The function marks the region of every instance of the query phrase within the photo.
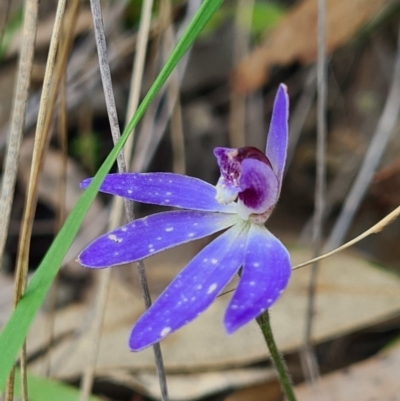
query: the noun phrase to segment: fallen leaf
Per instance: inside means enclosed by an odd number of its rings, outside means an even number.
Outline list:
[[[170,401],[181,401],[192,400],[204,397],[211,394],[221,392],[227,389],[235,389],[256,383],[263,383],[276,377],[273,368],[250,368],[246,369],[238,369],[213,372],[178,374],[167,374]],[[114,370],[102,379],[127,386],[135,389],[149,396],[157,399],[161,399],[158,377],[154,374],[148,373],[139,373],[133,374],[125,370]],[[268,399],[264,397],[262,401],[275,401],[275,399]]]
[[[294,62],[309,63],[316,59],[317,49],[317,30],[318,2],[314,0],[303,0],[291,9],[276,27],[268,33],[267,39],[248,56],[240,62],[234,72],[232,83],[234,90],[238,93],[247,93],[260,87],[268,80],[269,68],[275,65],[287,65]],[[360,28],[383,8],[390,0],[326,0],[326,50],[328,55],[349,41]]]
[[[276,379],[267,383],[260,384],[249,387],[236,391],[232,394],[227,397],[224,401],[282,401],[282,393],[280,384]]]
[[[351,253],[343,253],[322,262],[319,276],[314,334],[314,341],[319,342],[376,324],[400,313],[400,282],[399,278],[373,265],[364,259]],[[222,325],[223,316],[229,296],[221,297],[198,319],[167,338],[161,343],[167,374],[201,372],[220,369],[232,369],[263,361],[269,356],[258,327],[255,323],[247,325],[231,336],[227,336]],[[111,285],[96,370],[96,376],[111,376],[115,370],[137,373],[154,370],[154,358],[151,348],[135,354],[128,351],[127,343],[130,329],[143,310],[143,303],[138,291],[128,287],[114,277]],[[86,305],[80,304],[63,309],[57,314],[55,324],[55,336],[56,344],[51,351],[51,371],[56,378],[69,379],[79,377],[85,368],[89,347],[85,329],[89,326],[91,314]],[[303,342],[304,323],[309,275],[309,270],[305,268],[294,272],[289,286],[279,302],[271,310],[272,323],[280,350],[286,352],[297,351]],[[194,248],[174,249],[146,260],[147,270],[153,274],[157,271],[161,271],[166,284],[191,255]],[[46,348],[44,317],[40,315],[35,322],[28,339],[28,351],[30,356]],[[310,252],[294,248],[291,252],[294,263],[307,260]],[[34,371],[42,366],[40,358],[30,365]],[[181,255],[185,255],[183,263],[176,264]],[[192,247],[199,245],[187,244]],[[167,271],[172,275],[167,277]]]
[[[337,401],[360,400],[371,401],[375,400],[384,401],[393,401],[399,399],[400,389],[399,373],[400,367],[400,347],[397,347],[367,360],[333,373],[327,375],[321,378],[316,389],[305,384],[296,387],[295,391],[298,401]]]

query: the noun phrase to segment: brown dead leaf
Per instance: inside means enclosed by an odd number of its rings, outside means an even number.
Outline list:
[[[323,261],[320,269],[314,337],[315,342],[327,340],[383,321],[400,313],[400,280],[395,276],[375,267],[363,259],[350,253],[344,253]],[[222,321],[229,296],[221,296],[201,317],[167,338],[161,344],[168,375],[237,368],[267,359],[268,354],[257,324],[249,324],[231,336],[227,336],[223,328]],[[136,374],[154,371],[154,360],[152,350],[148,349],[138,353],[129,352],[127,342],[131,327],[143,310],[143,302],[137,291],[128,288],[114,277],[111,284],[96,372],[97,377],[111,377],[115,371],[133,375],[132,382],[139,379]],[[83,371],[89,348],[84,330],[89,324],[91,316],[84,304],[67,307],[57,314],[55,324],[55,338],[57,342],[51,353],[52,373],[56,378],[69,379],[78,377]],[[271,309],[272,322],[280,350],[286,352],[297,350],[302,345],[309,273],[306,268],[294,272],[290,285],[279,302]],[[154,275],[156,269],[162,271],[165,282],[170,280],[165,272],[176,272],[178,259],[184,246],[159,255],[156,265],[151,257],[145,264]],[[28,342],[29,354],[35,353],[46,346],[42,315],[34,323]],[[304,249],[291,250],[294,263],[307,260],[309,255]],[[30,365],[34,371],[41,372],[41,359]],[[72,336],[78,332],[83,332],[82,336]],[[154,391],[146,387],[146,392]],[[142,382],[137,388],[146,384]]]
[[[267,383],[260,384],[256,385],[236,391],[225,399],[225,401],[282,401],[282,393],[280,384],[276,379]]]
[[[309,63],[316,59],[317,47],[317,0],[303,0],[286,14],[278,26],[271,31],[263,44],[257,48],[237,66],[233,77],[232,84],[236,93],[246,93],[258,88],[268,80],[268,69],[275,65],[286,65],[294,62]],[[328,53],[332,53],[336,49],[349,41],[353,36],[365,23],[376,15],[390,0],[326,0],[326,30],[327,34],[326,47]]]
[[[179,401],[193,400],[204,397],[211,394],[221,392],[227,389],[235,389],[254,384],[263,383],[276,377],[273,368],[248,368],[246,369],[238,369],[213,372],[179,374],[169,374],[167,378],[169,391],[170,400]],[[140,373],[132,374],[125,370],[114,370],[107,375],[104,379],[138,390],[147,395],[156,399],[161,399],[158,377],[154,374],[148,373]],[[264,393],[263,401],[279,401],[274,398],[266,398]]]
[[[385,401],[390,401],[399,400],[400,388],[399,374],[400,368],[400,346],[362,362],[323,377],[320,381],[317,390],[306,385],[301,385],[296,388],[297,401],[337,401],[360,400],[370,401],[374,400]]]

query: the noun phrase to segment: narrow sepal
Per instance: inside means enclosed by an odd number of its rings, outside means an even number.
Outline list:
[[[248,234],[243,269],[238,286],[232,298],[225,314],[224,323],[227,332],[231,333],[254,319],[268,308],[276,301],[287,285],[291,274],[291,265],[289,253],[283,244],[264,227],[256,224],[252,224]]]
[[[132,262],[143,259],[169,248],[209,235],[232,226],[238,219],[236,215],[196,211],[171,211],[156,214],[136,220],[99,237],[86,247],[79,256],[78,260],[83,266],[93,268],[100,268]]]
[[[284,169],[285,165],[287,150],[289,130],[288,124],[289,112],[289,99],[286,85],[281,84],[276,95],[272,115],[268,137],[267,139],[266,154],[269,160],[281,186]]]
[[[216,198],[216,188],[208,183],[199,179],[183,175],[171,173],[125,173],[121,174],[110,174],[106,176],[99,191],[123,197],[123,198],[139,202],[194,210],[233,213],[235,212],[235,204],[224,205],[217,202]],[[81,188],[87,188],[91,181],[91,178],[84,180],[81,184]]]
[[[244,252],[248,227],[243,223],[238,223],[212,242],[197,255],[192,260],[176,277],[150,308],[144,313],[133,328],[129,342],[130,350],[139,351],[159,341],[171,333],[193,320],[209,307],[221,291],[232,278],[243,262]]]

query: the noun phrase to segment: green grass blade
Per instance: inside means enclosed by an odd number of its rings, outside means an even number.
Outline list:
[[[77,401],[79,398],[79,390],[76,388],[54,380],[33,375],[28,373],[27,383],[30,401]],[[18,398],[21,394],[19,369],[16,373],[15,387],[14,392]],[[91,396],[87,399],[90,401],[101,401],[100,397]]]
[[[94,199],[105,176],[108,173],[132,130],[136,125],[153,99],[184,54],[213,14],[224,0],[205,0],[195,16],[146,96],[124,131],[120,139],[98,171],[91,184],[81,196],[31,280],[23,297],[4,328],[0,335],[0,393],[4,390],[6,379],[23,344],[30,326],[44,299],[56,275],[64,257],[72,242],[82,222],[85,215]]]

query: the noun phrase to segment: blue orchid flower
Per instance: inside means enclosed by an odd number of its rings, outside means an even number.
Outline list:
[[[225,312],[224,325],[227,333],[231,333],[257,317],[274,303],[287,286],[291,273],[291,264],[288,251],[280,241],[268,231],[264,224],[270,215],[279,197],[285,163],[288,138],[288,107],[289,103],[286,86],[282,84],[277,91],[265,154],[253,147],[236,149],[226,148],[216,148],[214,152],[221,172],[217,185],[213,186],[199,179],[171,173],[131,173],[107,175],[100,189],[103,192],[123,197],[133,201],[185,209],[163,212],[133,221],[96,239],[83,250],[79,257],[80,265],[91,268],[101,268],[138,261],[162,251],[221,231],[226,230],[197,254],[175,278],[154,303],[139,319],[132,330],[129,342],[130,350],[139,351],[159,341],[196,318],[206,310],[240,269],[240,280]],[[90,183],[91,179],[86,179],[80,186],[85,189]]]

